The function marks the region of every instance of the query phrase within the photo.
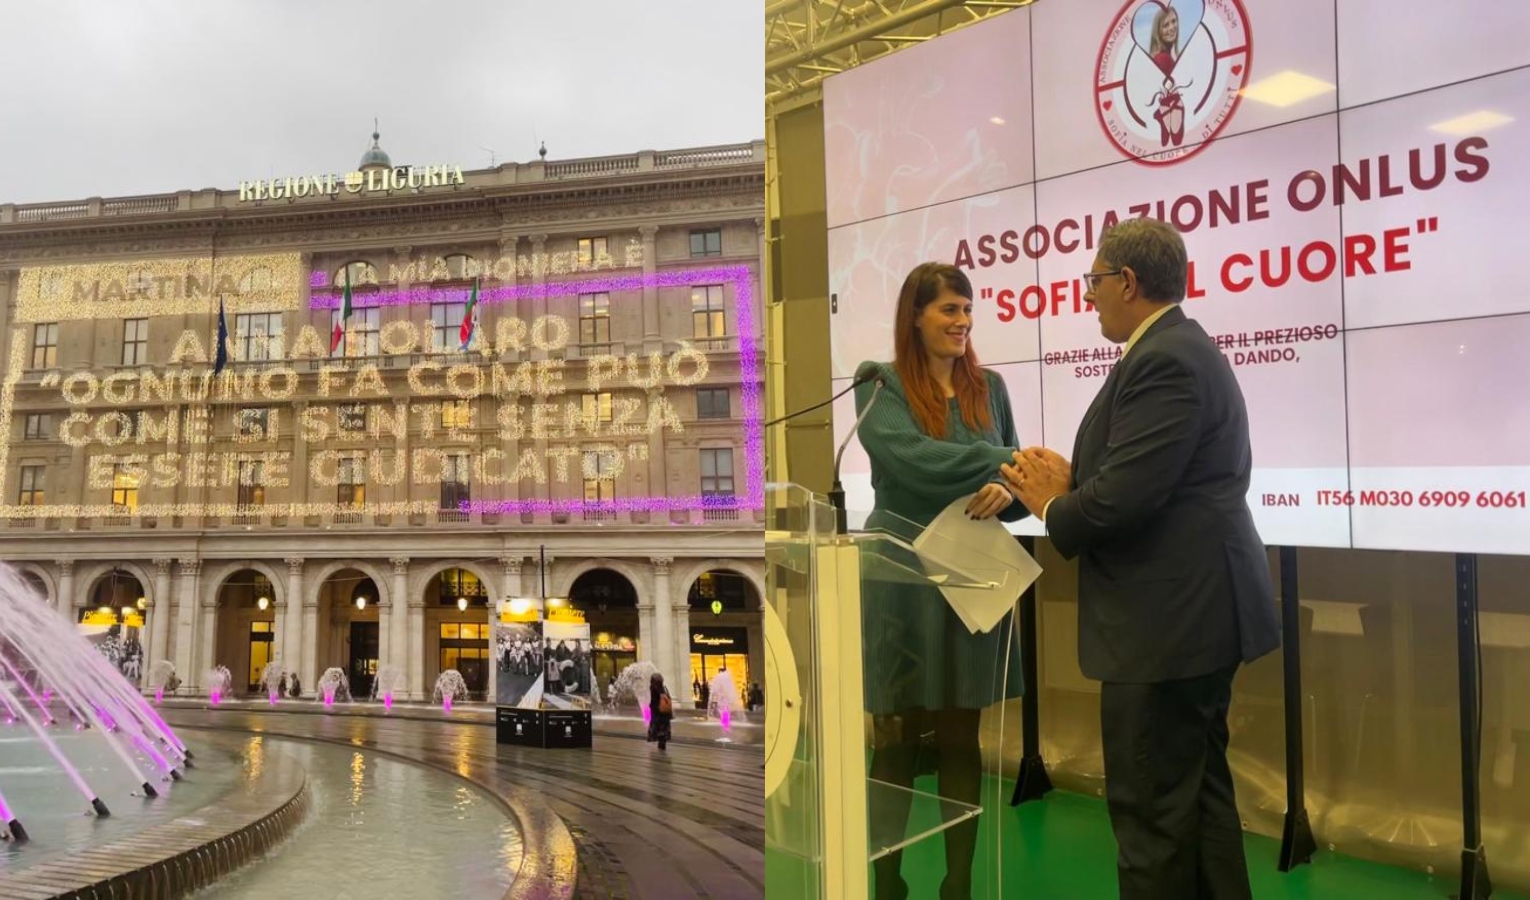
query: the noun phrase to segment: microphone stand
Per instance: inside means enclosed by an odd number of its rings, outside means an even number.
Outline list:
[[[840,476],[840,470],[842,457],[849,443],[854,437],[858,429],[872,408],[885,382],[880,377],[872,376],[876,383],[873,391],[866,405],[838,449],[835,457],[833,486],[828,496],[835,511],[836,535],[844,535],[848,533],[848,523],[845,493]]]

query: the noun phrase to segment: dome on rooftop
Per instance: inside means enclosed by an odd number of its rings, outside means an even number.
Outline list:
[[[391,160],[387,153],[380,148],[379,142],[380,134],[375,130],[372,135],[373,141],[372,146],[366,151],[361,160],[359,168],[363,171],[373,168],[392,169]]]

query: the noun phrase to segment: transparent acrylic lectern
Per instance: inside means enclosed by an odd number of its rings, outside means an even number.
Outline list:
[[[933,896],[947,870],[945,855],[976,857],[968,866],[974,898],[999,897],[999,831],[1008,797],[1001,783],[999,741],[1004,733],[1005,699],[1019,696],[1014,613],[986,634],[973,635],[948,609],[947,593],[1007,592],[1012,605],[1021,592],[1013,567],[880,512],[871,520],[875,529],[836,535],[834,511],[825,498],[795,485],[772,485],[767,492],[766,703],[767,891],[770,896],[856,900],[871,896],[873,878],[903,877],[911,887],[909,896]]]

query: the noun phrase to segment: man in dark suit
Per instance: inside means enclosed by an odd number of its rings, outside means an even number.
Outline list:
[[[1106,339],[1127,346],[1081,422],[1071,464],[1050,449],[1021,450],[1003,471],[1014,495],[1044,522],[1053,544],[1065,558],[1079,557],[1079,650],[1082,673],[1101,682],[1101,720],[1108,805],[1119,849],[1118,870],[1123,900],[1248,900],[1250,889],[1227,751],[1227,716],[1235,670],[1279,646],[1279,628],[1267,558],[1246,501],[1252,471],[1248,419],[1242,394],[1229,364],[1204,330],[1178,307],[1185,294],[1187,265],[1183,240],[1173,228],[1157,220],[1137,219],[1119,223],[1104,236],[1086,284]]]

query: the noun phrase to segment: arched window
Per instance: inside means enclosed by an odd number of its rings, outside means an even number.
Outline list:
[[[367,261],[353,261],[342,266],[336,270],[333,283],[335,288],[342,289],[346,283],[347,272],[349,273],[350,283],[353,288],[365,285],[379,285],[380,278],[377,268]]]
[[[474,257],[466,254],[450,254],[443,256],[437,257],[432,269],[430,280],[435,281],[448,280],[452,281],[469,280],[482,275],[482,267]]]

